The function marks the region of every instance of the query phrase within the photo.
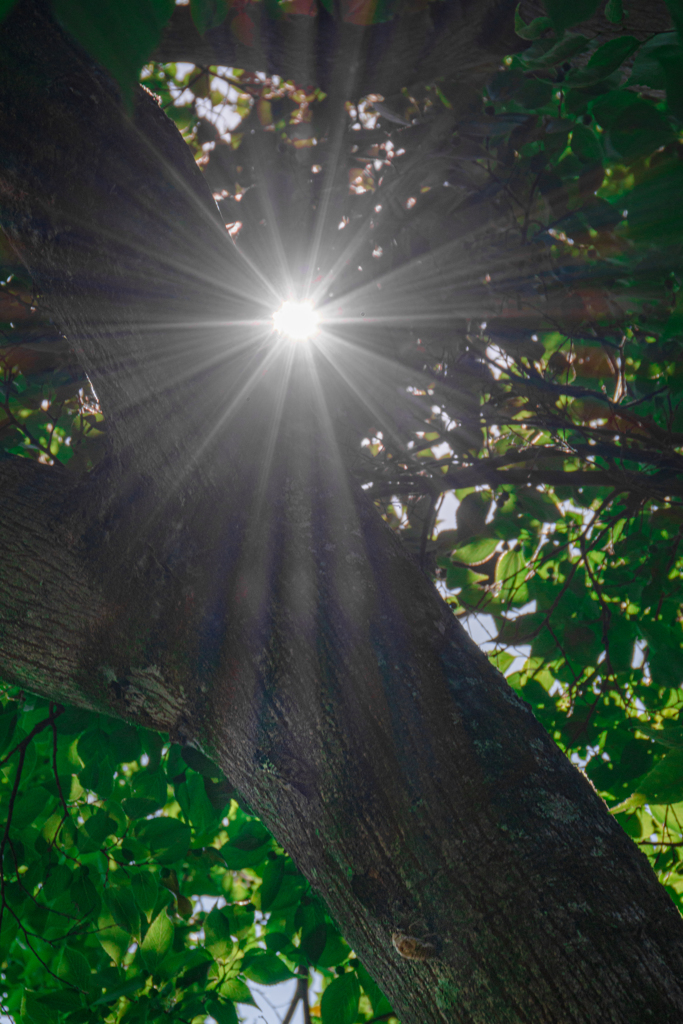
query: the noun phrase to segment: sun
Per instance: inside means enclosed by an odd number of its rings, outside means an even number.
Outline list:
[[[279,310],[273,314],[274,327],[280,333],[295,341],[304,341],[313,336],[319,327],[319,318],[310,303],[302,303],[290,301],[285,301]]]

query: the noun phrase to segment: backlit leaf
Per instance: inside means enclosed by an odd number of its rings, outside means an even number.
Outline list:
[[[321,1016],[323,1024],[353,1024],[357,1014],[360,995],[360,986],[355,973],[345,973],[331,982],[323,993],[321,1004]]]
[[[665,755],[638,783],[637,791],[650,801],[665,804],[679,802],[683,797],[683,749],[674,749]]]
[[[105,893],[105,902],[117,925],[135,937],[139,933],[140,925],[140,919],[133,892],[129,886],[117,886],[108,888]]]
[[[601,0],[551,0],[544,0],[545,6],[553,25],[558,32],[585,21],[594,14]]]
[[[165,911],[162,911],[151,924],[140,947],[140,952],[144,965],[150,973],[155,973],[160,964],[170,947],[173,939],[173,927]]]
[[[248,965],[244,970],[245,975],[250,979],[260,984],[267,985],[277,984],[294,976],[282,959],[272,953],[260,953],[249,960]]]

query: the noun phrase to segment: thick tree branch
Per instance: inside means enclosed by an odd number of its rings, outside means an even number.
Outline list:
[[[377,91],[387,96],[409,83],[445,75],[459,77],[464,84],[480,82],[496,68],[502,55],[525,44],[514,35],[513,22],[514,0],[462,0],[456,3],[444,0],[424,7],[407,2],[394,20],[367,27],[341,23],[331,18],[321,6],[316,17],[285,16],[277,20],[268,18],[261,4],[254,47],[245,47],[230,30],[229,20],[201,37],[193,23],[189,7],[177,7],[153,58],[160,61],[188,61],[201,65],[224,65],[252,70],[263,70],[302,82],[320,84],[327,92],[335,82],[344,81],[354,97]]]
[[[79,663],[85,649],[90,646],[96,625],[103,612],[103,595],[88,580],[83,561],[74,553],[66,512],[80,499],[80,488],[66,473],[24,459],[7,457],[0,460],[0,547],[3,553],[0,562],[0,631],[1,638],[0,674],[5,679],[63,701],[82,703],[79,675]]]
[[[186,61],[202,66],[219,65],[273,73],[302,82],[319,84],[326,90],[340,78],[351,82],[350,92],[354,97],[376,92],[387,96],[414,82],[450,77],[477,84],[496,69],[502,56],[528,45],[514,33],[515,0],[443,0],[425,6],[406,3],[392,21],[367,27],[336,23],[321,6],[316,17],[288,15],[276,20],[267,17],[264,5],[259,4],[254,46],[244,46],[230,29],[230,19],[201,36],[193,23],[189,6],[177,6],[153,58],[161,62]],[[624,21],[618,26],[607,20],[602,5],[594,17],[575,28],[588,36],[607,39],[626,32],[642,39],[673,26],[664,0],[629,0]],[[546,12],[540,0],[526,0],[521,9],[527,21]]]

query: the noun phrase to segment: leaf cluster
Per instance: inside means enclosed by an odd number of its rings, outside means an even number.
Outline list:
[[[161,735],[77,708],[68,709],[6,688],[0,707],[0,867],[0,953],[3,1013],[36,1024],[89,1024],[96,1020],[133,1024],[213,1018],[221,1024],[236,1024],[238,1005],[256,1002],[249,983],[270,986],[297,977],[307,984],[311,968],[328,980],[321,1013],[328,1024],[369,1019],[375,1009],[387,1013],[387,1005],[292,862],[245,806],[239,806],[232,788],[213,763],[196,749],[172,745]]]

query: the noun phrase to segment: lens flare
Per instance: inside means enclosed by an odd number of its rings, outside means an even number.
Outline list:
[[[289,301],[285,301],[280,309],[272,315],[275,328],[278,332],[295,341],[304,341],[311,337],[318,329],[319,319],[317,314],[309,303],[301,303]]]

